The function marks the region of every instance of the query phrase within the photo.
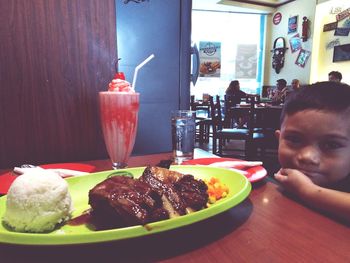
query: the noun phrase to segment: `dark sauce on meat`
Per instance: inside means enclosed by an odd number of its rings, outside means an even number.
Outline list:
[[[91,212],[90,208],[89,210],[85,211],[80,215],[74,218],[70,219],[67,223],[68,225],[73,226],[77,226],[85,224],[90,224],[92,220]]]
[[[89,209],[85,211],[82,214],[67,221],[67,225],[74,226],[86,225],[86,227],[93,231],[98,231],[103,230],[114,229],[123,227],[125,226],[117,226],[114,220],[103,219],[95,215],[94,217],[92,209]]]

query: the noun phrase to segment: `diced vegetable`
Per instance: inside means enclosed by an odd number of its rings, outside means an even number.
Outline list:
[[[204,181],[208,187],[208,188],[207,192],[209,196],[207,205],[210,206],[210,204],[213,204],[218,200],[227,196],[229,192],[229,188],[224,184],[217,178],[213,177],[212,177],[208,180],[204,180]]]

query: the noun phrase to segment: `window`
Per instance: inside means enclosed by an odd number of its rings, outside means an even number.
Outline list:
[[[192,40],[198,47],[204,43],[214,43],[214,45],[219,45],[221,56],[221,66],[219,70],[219,74],[200,75],[195,86],[191,86],[191,95],[195,95],[196,98],[201,98],[203,93],[207,93],[211,95],[219,95],[223,97],[230,81],[236,79],[240,81],[241,89],[246,92],[252,94],[260,94],[262,82],[263,43],[265,27],[265,15],[255,14],[247,14],[217,11],[192,10]]]

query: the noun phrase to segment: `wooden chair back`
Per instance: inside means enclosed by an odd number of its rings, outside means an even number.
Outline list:
[[[222,128],[223,121],[222,120],[222,116],[221,105],[220,101],[219,96],[216,96],[216,100],[214,103],[214,98],[212,97],[209,98],[210,104],[210,108],[211,108],[210,112],[211,114],[211,118],[215,126],[219,126],[219,128]]]
[[[194,111],[196,110],[195,101],[195,97],[196,96],[192,95],[190,97],[190,108],[193,112]]]

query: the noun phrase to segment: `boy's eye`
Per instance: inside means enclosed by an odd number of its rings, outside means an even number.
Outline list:
[[[301,138],[297,137],[299,136],[291,135],[286,135],[284,139],[288,142],[293,144],[297,144],[301,142]]]
[[[320,146],[324,149],[327,150],[336,150],[343,147],[343,144],[335,141],[327,141],[325,142]]]

